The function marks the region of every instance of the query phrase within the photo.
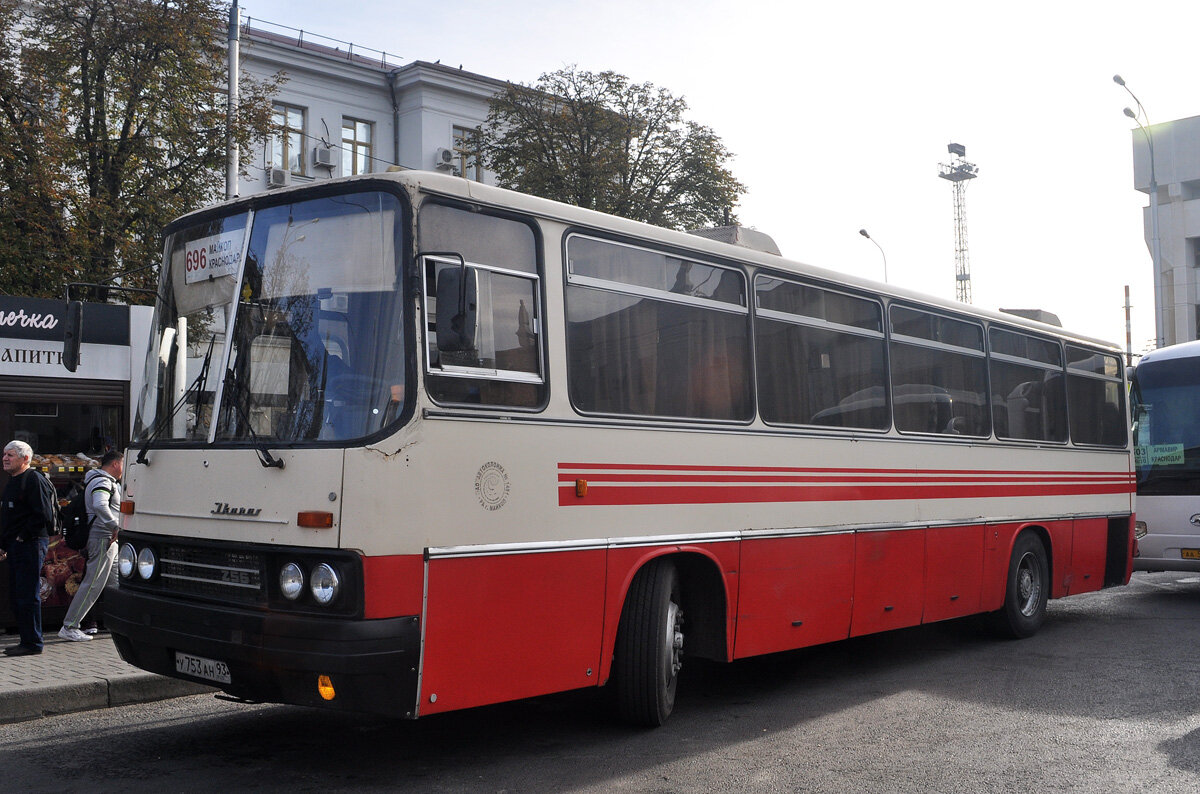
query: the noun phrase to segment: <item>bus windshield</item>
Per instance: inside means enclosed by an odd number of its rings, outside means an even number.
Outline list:
[[[1131,400],[1138,494],[1200,494],[1200,413],[1195,409],[1200,395],[1200,358],[1170,358],[1159,362],[1143,363],[1137,367],[1132,382]]]
[[[402,249],[399,202],[391,193],[363,192],[307,200],[234,215],[175,230],[166,240],[161,293],[147,365],[147,383],[139,401],[134,442],[270,442],[276,444],[344,441],[374,434],[404,412],[405,371],[399,253]]]

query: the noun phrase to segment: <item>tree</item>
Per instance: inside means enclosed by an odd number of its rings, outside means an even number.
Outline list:
[[[634,84],[626,77],[610,71],[593,73],[570,67],[542,75],[533,86],[512,84],[493,99],[486,124],[480,129],[479,148],[484,165],[495,172],[501,186],[662,226],[683,229],[722,224],[745,188],[724,165],[731,154],[711,129],[682,117],[687,108],[685,100],[649,83]]]
[[[121,272],[156,263],[161,254],[161,229],[171,218],[220,198],[225,175],[227,74],[225,44],[227,7],[217,0],[0,0],[0,292],[57,298],[68,281],[102,282]],[[266,136],[270,128],[271,100],[279,80],[260,82],[241,76],[239,114],[232,136],[243,148]],[[130,285],[153,283],[154,269],[124,282]]]

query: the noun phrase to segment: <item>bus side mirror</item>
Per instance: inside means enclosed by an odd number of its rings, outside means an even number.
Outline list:
[[[439,352],[472,352],[476,350],[478,288],[477,271],[465,266],[454,268],[446,268],[438,272],[436,283],[437,313],[437,348]]]
[[[79,362],[82,321],[82,312],[83,306],[81,301],[67,301],[64,323],[64,345],[62,357],[62,363],[69,372],[76,372]]]

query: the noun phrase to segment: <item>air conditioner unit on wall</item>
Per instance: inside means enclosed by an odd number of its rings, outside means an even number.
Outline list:
[[[316,166],[331,168],[336,168],[340,150],[319,146],[313,149],[313,161]]]
[[[275,168],[269,168],[267,175],[267,181],[268,187],[280,187],[287,186],[290,182],[290,173],[287,169]]]
[[[434,162],[436,169],[449,171],[454,168],[455,154],[453,150],[442,147],[435,150]]]

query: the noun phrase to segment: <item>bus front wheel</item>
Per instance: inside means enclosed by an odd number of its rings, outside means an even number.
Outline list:
[[[1017,639],[1029,637],[1039,629],[1045,619],[1050,586],[1048,564],[1046,550],[1041,540],[1033,532],[1025,532],[1019,537],[1014,545],[1008,573],[1005,602],[1001,610],[993,614],[993,624],[1001,635]]]
[[[619,625],[614,661],[614,685],[621,718],[635,724],[654,727],[662,725],[673,710],[684,644],[681,591],[677,569],[670,560],[656,560],[638,572],[631,584]]]

